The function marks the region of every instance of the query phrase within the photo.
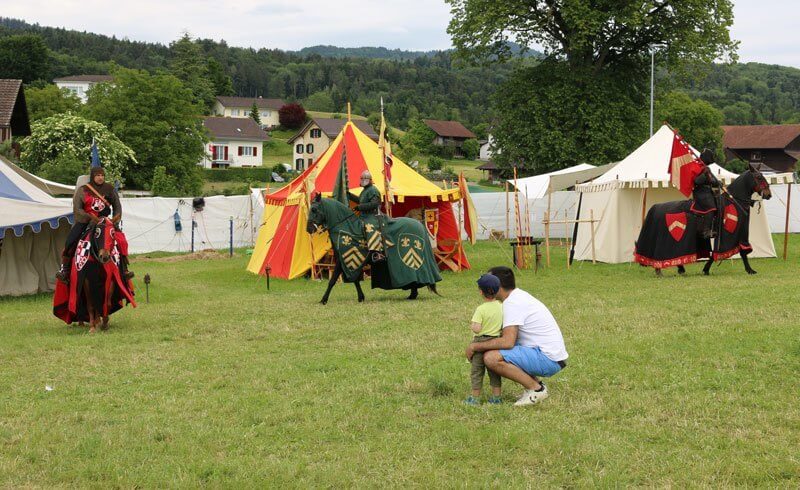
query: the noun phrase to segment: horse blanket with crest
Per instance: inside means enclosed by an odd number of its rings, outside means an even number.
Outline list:
[[[441,279],[426,228],[419,221],[408,218],[390,219],[384,216],[366,216],[362,219],[351,212],[349,208],[332,199],[322,199],[319,205],[323,207],[327,219],[331,226],[329,230],[333,250],[342,267],[345,282],[353,282],[359,279],[365,265],[371,263],[372,288],[391,289],[407,289],[435,284]],[[385,261],[373,262],[369,259],[375,254],[370,251],[380,251],[385,257]]]
[[[89,307],[87,296],[98,316],[108,316],[122,308],[126,302],[136,306],[133,296],[132,282],[124,280],[121,260],[123,255],[127,255],[127,243],[122,232],[116,230],[107,219],[106,224],[101,226],[90,225],[78,243],[73,257],[69,285],[57,280],[53,301],[53,314],[68,324],[77,321],[89,321]],[[107,248],[111,259],[103,265],[97,258],[97,247]],[[84,289],[88,282],[89,291]]]
[[[691,263],[711,257],[715,260],[722,260],[730,257],[741,251],[745,254],[752,250],[749,241],[749,209],[743,207],[728,196],[723,196],[720,216],[721,222],[715,222],[714,227],[719,234],[712,249],[711,240],[702,238],[698,223],[697,215],[691,211],[692,201],[676,201],[653,205],[648,212],[638,239],[635,245],[634,260],[639,264],[660,269]]]

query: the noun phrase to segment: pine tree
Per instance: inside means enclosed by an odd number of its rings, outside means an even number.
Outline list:
[[[258,107],[255,101],[254,101],[251,107],[251,110],[249,116],[251,118],[260,126],[261,126],[261,121]]]

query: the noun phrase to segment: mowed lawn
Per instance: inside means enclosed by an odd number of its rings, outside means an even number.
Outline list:
[[[357,304],[353,286],[338,286],[328,306],[317,305],[326,284],[309,280],[273,281],[268,292],[264,279],[247,273],[244,253],[231,259],[163,262],[134,260],[140,306],[114,315],[110,332],[91,336],[52,317],[50,296],[0,300],[0,487],[303,487],[674,486],[741,486],[796,487],[800,484],[800,335],[799,306],[800,237],[793,237],[789,260],[753,260],[758,276],[746,276],[739,261],[727,261],[704,278],[695,264],[683,278],[670,271],[661,280],[640,266],[580,264],[566,271],[563,248],[556,250],[550,270],[521,272],[518,284],[547,303],[562,327],[570,355],[569,366],[548,382],[551,395],[542,405],[518,409],[510,405],[521,389],[507,381],[502,406],[465,407],[469,367],[462,354],[470,336],[467,323],[479,300],[474,281],[487,266],[509,263],[509,246],[486,242],[467,248],[474,270],[444,274],[440,298],[423,291],[418,302],[405,301],[403,292],[367,291],[367,303]],[[143,274],[152,275],[149,305],[144,302]]]

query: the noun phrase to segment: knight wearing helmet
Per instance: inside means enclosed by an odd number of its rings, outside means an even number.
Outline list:
[[[349,193],[348,196],[351,201],[357,203],[356,208],[365,224],[365,234],[369,251],[373,253],[373,260],[382,260],[380,254],[384,252],[384,246],[381,232],[385,223],[385,216],[381,215],[380,208],[382,201],[382,197],[380,192],[373,183],[372,175],[368,170],[364,170],[360,177],[360,183],[362,190],[359,196]]]

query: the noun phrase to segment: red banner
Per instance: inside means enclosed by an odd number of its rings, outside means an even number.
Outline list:
[[[668,170],[671,176],[671,183],[682,192],[685,196],[689,197],[694,189],[694,178],[703,171],[705,165],[699,158],[695,156],[688,144],[676,132],[674,137],[669,168]]]

